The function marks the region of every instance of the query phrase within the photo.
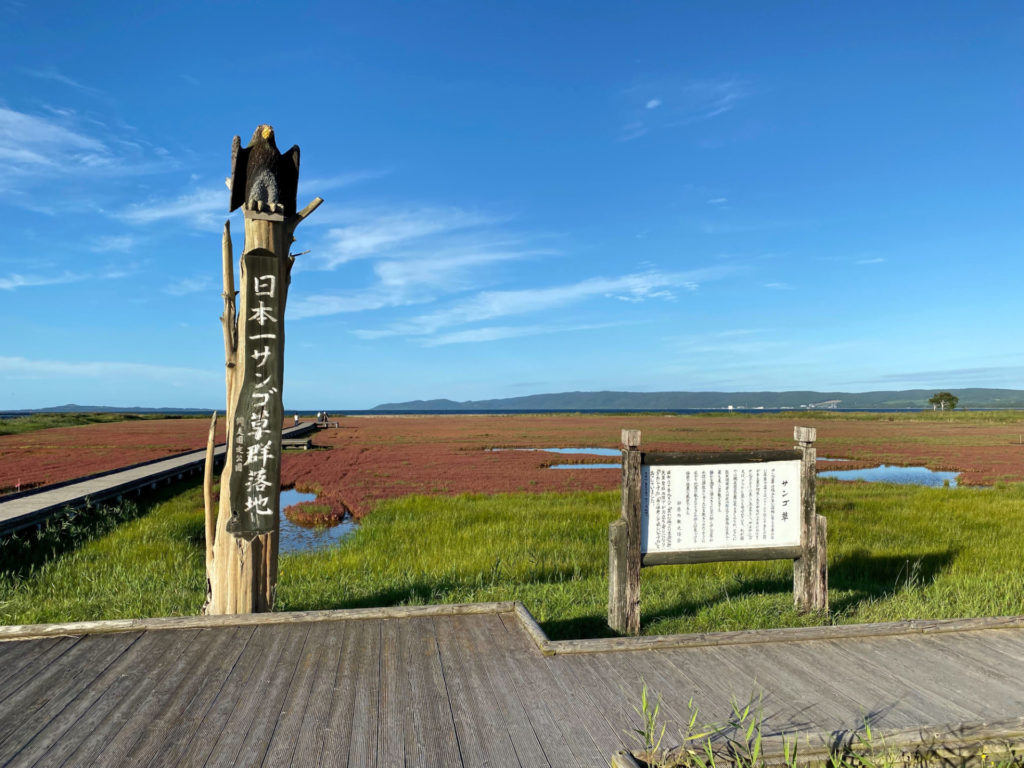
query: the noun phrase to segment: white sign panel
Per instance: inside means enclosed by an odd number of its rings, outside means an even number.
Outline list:
[[[646,553],[679,552],[702,550],[791,546],[800,546],[800,459],[754,463],[691,465],[655,465],[642,467],[642,483],[641,552]]]

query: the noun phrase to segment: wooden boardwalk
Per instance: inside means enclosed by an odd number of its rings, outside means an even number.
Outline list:
[[[663,696],[662,715],[677,724],[686,721],[690,697],[700,706],[702,721],[726,718],[732,696],[743,702],[761,693],[765,733],[842,733],[869,723],[874,731],[908,729],[922,736],[998,719],[1005,735],[1017,738],[1024,724],[1024,619],[934,622],[599,641],[548,642],[520,604],[498,604],[210,617],[0,628],[0,690],[0,766],[461,766],[530,767],[605,766],[635,725],[642,681]],[[666,742],[679,731],[670,725]]]
[[[202,449],[117,469],[0,498],[0,535],[42,523],[51,516],[70,509],[80,508],[86,504],[119,499],[128,493],[138,493],[203,471],[206,451]],[[282,430],[282,439],[302,437],[316,430],[313,422],[307,422]],[[223,462],[225,448],[222,444],[214,450],[217,463]]]

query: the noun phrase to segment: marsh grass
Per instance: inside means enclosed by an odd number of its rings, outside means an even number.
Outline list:
[[[1019,556],[1019,532],[1024,526],[1024,485],[1001,485],[988,490],[927,488],[859,483],[820,482],[818,510],[829,518],[830,616],[796,614],[792,607],[792,565],[788,561],[706,564],[645,569],[642,576],[642,630],[645,635],[924,618],[947,618],[1024,613],[1024,575]],[[340,546],[326,551],[281,556],[277,610],[327,609],[412,604],[522,600],[552,639],[607,636],[607,526],[619,513],[616,492],[405,497],[381,503]],[[21,556],[6,553],[0,567],[0,621],[15,623],[198,613],[204,597],[201,494],[198,487],[180,486],[139,507],[139,518],[72,538],[71,546],[33,555],[29,567]]]
[[[185,418],[204,418],[201,414],[124,413],[38,413],[29,415],[0,419],[0,435],[17,434],[52,428],[78,426],[90,424],[143,420],[161,420]]]
[[[745,703],[731,698],[731,714],[721,722],[706,722],[700,718],[700,709],[691,698],[688,703],[687,721],[681,724],[665,721],[659,717],[661,697],[642,682],[640,705],[632,706],[640,721],[624,733],[638,748],[626,750],[645,768],[790,768],[813,766],[823,768],[947,768],[975,766],[979,768],[1014,768],[1024,765],[1024,757],[1019,750],[1019,739],[987,740],[982,744],[959,740],[955,735],[949,742],[940,737],[930,743],[919,741],[920,734],[908,741],[903,738],[892,740],[872,727],[868,719],[847,731],[838,731],[829,735],[827,748],[801,747],[801,736],[794,733],[765,738],[762,694],[753,692]],[[678,745],[670,748],[662,747],[667,731]],[[804,744],[808,743],[808,734],[803,734]]]

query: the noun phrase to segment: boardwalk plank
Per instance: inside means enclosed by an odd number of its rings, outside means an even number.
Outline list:
[[[272,730],[262,761],[248,760],[252,764],[262,763],[267,766],[281,766],[289,764],[293,758],[307,709],[312,703],[311,692],[318,675],[326,671],[321,668],[325,658],[325,646],[335,627],[328,623],[311,624],[298,658],[293,677],[287,690],[285,698],[275,722],[271,723]]]
[[[259,626],[223,689],[218,695],[193,743],[192,753],[186,762],[192,764],[201,763],[210,766],[234,766],[243,743],[263,706],[271,706],[275,700],[280,707],[279,694],[284,682],[281,677],[289,679],[295,663],[288,667],[289,650],[294,642],[301,649],[309,625],[284,625]],[[269,734],[263,733],[260,738],[268,738]],[[203,750],[210,750],[204,757]]]
[[[199,630],[181,633],[146,633],[129,648],[27,743],[18,755],[18,761],[41,766],[59,766],[67,760],[72,764],[87,765],[91,763],[86,751],[96,747],[104,737],[109,738],[119,727],[114,717],[117,712],[128,710],[140,701],[171,666],[175,658],[192,642]]]
[[[7,701],[39,674],[43,671],[49,669],[58,662],[59,658],[80,642],[81,637],[60,637],[57,642],[47,646],[37,653],[30,654],[6,679],[0,687],[0,708],[7,709]],[[30,647],[38,641],[33,640],[19,641]]]
[[[453,767],[462,765],[452,711],[444,681],[440,658],[432,620],[426,616],[406,620],[400,623],[400,639],[411,686],[411,699],[407,702],[409,711],[407,716],[412,718],[412,728],[406,727],[406,765],[412,767]]]
[[[247,731],[234,758],[229,761],[221,760],[225,765],[240,766],[260,766],[264,761],[271,741],[275,733],[277,724],[283,715],[287,698],[299,672],[299,666],[308,648],[309,636],[315,625],[310,623],[283,626],[291,628],[290,632],[283,632],[283,646],[276,660],[267,662],[258,690],[254,691],[254,711]],[[215,765],[217,750],[210,762]],[[301,710],[296,719],[301,720]],[[294,745],[294,733],[291,738]],[[229,729],[233,727],[229,721]]]
[[[7,688],[6,682],[34,660],[59,642],[58,638],[40,638],[29,640],[17,640],[5,642],[0,642],[0,699],[1,701]]]
[[[4,717],[0,722],[0,760],[10,757],[20,744],[24,744],[42,727],[100,675],[133,643],[138,639],[141,633],[125,633],[109,637],[84,637],[56,659],[44,670],[35,675],[3,702]]]
[[[101,753],[122,738],[125,726],[148,711],[153,711],[153,702],[170,686],[179,685],[186,670],[190,670],[189,659],[209,642],[209,634],[196,630],[190,633],[182,633],[189,641],[178,651],[169,653],[165,659],[151,665],[153,672],[122,697],[97,726],[76,746],[75,751],[65,760],[67,765],[91,766],[104,764],[99,757]],[[132,743],[138,736],[137,732],[127,743]],[[135,722],[150,722],[151,718],[141,719]]]
[[[579,766],[592,766],[608,759],[607,755],[594,740],[586,726],[588,715],[581,712],[571,691],[565,689],[552,674],[551,669],[554,658],[537,655],[521,654],[517,659],[517,671],[526,691],[533,696],[534,701],[545,703],[565,742]],[[503,624],[510,625],[519,619],[502,616]]]
[[[223,658],[218,654],[211,657],[211,648],[216,654],[218,641],[226,646],[230,635],[222,632],[201,631],[192,644],[181,653],[170,670],[151,691],[147,691],[140,705],[135,709],[117,713],[111,728],[113,735],[100,743],[94,761],[96,765],[125,765],[142,758],[136,765],[149,765],[157,745],[162,744],[170,725],[204,682],[211,660]]]
[[[893,701],[892,690],[883,685],[875,684],[873,675],[865,674],[863,666],[855,663],[849,658],[838,654],[827,643],[800,643],[778,648],[770,660],[784,674],[793,673],[807,677],[812,683],[819,682],[822,691],[828,691],[828,695],[843,706],[848,713],[830,728],[855,731],[869,725],[873,727],[902,728],[924,722],[925,713],[919,709],[919,702],[912,699]]]
[[[576,726],[585,729],[596,746],[598,751],[605,759],[614,751],[621,748],[624,737],[623,730],[629,726],[612,713],[625,703],[620,700],[619,706],[612,705],[604,696],[589,688],[582,682],[593,674],[583,666],[587,661],[587,654],[547,657],[545,668],[555,686],[561,688],[565,693],[571,719],[576,722]]]
[[[508,646],[496,642],[495,634],[487,630],[489,625],[503,626],[498,615],[464,617],[460,629],[482,653],[477,656],[480,660],[479,675],[493,693],[498,715],[505,726],[520,765],[540,768],[551,765],[515,689],[514,678],[508,674],[506,665],[499,660],[508,658],[510,651]],[[501,640],[509,640],[506,632]]]
[[[837,653],[854,661],[866,678],[872,678],[893,691],[894,702],[903,699],[917,699],[930,710],[935,711],[937,702],[944,702],[953,720],[969,721],[973,719],[972,711],[949,699],[949,689],[943,680],[935,678],[933,671],[911,659],[909,663],[914,664],[915,674],[912,680],[895,670],[895,659],[889,646],[879,645],[878,640],[885,641],[893,638],[861,639],[853,641],[829,641]]]
[[[255,633],[251,626],[228,631],[210,630],[216,642],[207,649],[207,657],[197,656],[193,673],[184,677],[174,689],[159,691],[168,696],[157,711],[151,724],[135,719],[121,730],[130,738],[134,730],[138,736],[125,756],[123,764],[134,766],[173,765],[190,750],[211,706],[223,689]],[[118,750],[124,749],[124,743],[111,745]],[[106,749],[100,760],[108,755]],[[162,701],[154,695],[154,700]]]
[[[327,766],[338,765],[350,755],[360,679],[360,675],[377,669],[377,662],[375,658],[364,653],[371,642],[375,643],[379,637],[379,621],[352,621],[346,632],[345,642],[336,675],[337,683],[333,693],[323,749],[319,756],[318,765]],[[363,668],[368,664],[372,664],[371,671]],[[376,695],[371,706],[376,710]],[[359,706],[369,706],[366,699]]]
[[[313,670],[312,685],[298,730],[294,735],[296,740],[291,756],[291,765],[303,768],[319,764],[330,727],[330,716],[339,684],[339,667],[343,648],[353,622],[329,622],[321,625],[325,631],[318,643],[319,654]],[[277,768],[285,763],[272,759],[275,755],[273,742],[264,764],[268,768]]]
[[[497,665],[510,693],[516,697],[515,706],[521,708],[540,745],[548,764],[559,767],[579,765],[558,723],[558,716],[565,714],[553,712],[548,701],[529,685],[526,667],[543,663],[543,658],[531,639],[522,629],[514,614],[507,613],[489,617],[482,624],[482,629],[490,633],[494,646],[508,648],[507,652],[493,654],[491,663]]]
[[[379,714],[380,692],[380,664],[382,619],[365,621],[353,650],[355,661],[355,674],[352,694],[341,693],[352,697],[353,707],[351,718],[351,738],[349,744],[348,765],[375,768],[377,764],[377,725]]]
[[[403,703],[407,703],[409,698],[399,645],[399,621],[384,619],[381,623],[380,678],[377,729],[377,751],[378,765],[382,768],[402,768],[405,764],[405,735],[406,721],[403,710]]]
[[[507,733],[499,729],[495,719],[495,708],[493,699],[469,666],[468,651],[461,642],[451,617],[435,617],[433,621],[446,684],[463,761],[466,766],[486,765],[503,766],[519,766]]]
[[[921,637],[921,642],[930,654],[941,656],[947,663],[960,667],[981,682],[992,699],[998,699],[1008,712],[1024,711],[1024,665],[994,648],[992,644],[983,642],[983,637],[965,635],[942,638],[934,637]]]

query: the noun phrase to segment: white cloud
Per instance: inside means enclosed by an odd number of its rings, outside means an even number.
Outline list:
[[[229,216],[229,194],[224,186],[199,189],[193,192],[181,195],[171,200],[150,200],[144,203],[131,205],[113,215],[120,219],[134,225],[146,225],[170,219],[182,222],[203,229],[220,229],[224,220]]]
[[[191,368],[133,363],[100,361],[73,362],[53,360],[33,360],[21,357],[8,357],[0,356],[0,373],[17,378],[81,377],[99,379],[113,378],[126,379],[141,379],[158,381],[162,383],[177,380],[202,381],[217,381],[222,379],[223,374],[218,372]]]
[[[724,204],[728,201],[726,197],[716,197],[707,200],[707,203],[711,205],[720,205]]]
[[[379,338],[393,336],[425,336],[433,334],[444,328],[486,321],[497,318],[551,310],[592,298],[621,298],[634,301],[673,297],[667,289],[674,287],[694,288],[699,280],[715,279],[732,270],[725,268],[710,268],[682,273],[666,273],[651,271],[612,278],[597,277],[566,285],[532,289],[482,292],[450,308],[418,316],[409,321],[395,324],[386,329],[365,329],[354,332],[362,338]]]
[[[347,187],[365,181],[383,177],[392,172],[388,170],[365,170],[339,174],[334,176],[321,178],[313,177],[306,180],[300,176],[299,189],[299,195],[308,194],[312,196],[321,194],[327,191]],[[305,204],[300,201],[300,207]]]
[[[649,110],[654,109],[661,106],[662,102],[659,98],[654,98],[647,101],[644,107]]]
[[[423,346],[429,347],[463,343],[474,343],[487,342],[512,338],[600,329],[615,327],[622,323],[603,323],[571,326],[543,325],[515,326],[493,326],[441,334],[423,341]]]
[[[119,252],[126,253],[131,251],[137,246],[137,239],[131,235],[119,235],[115,236],[102,236],[93,238],[90,250],[97,253],[114,252]]]
[[[84,92],[93,93],[101,93],[98,89],[83,84],[59,72],[56,68],[51,67],[43,70],[23,70],[25,73],[37,78],[49,80],[63,84]]]
[[[391,250],[425,238],[478,227],[495,223],[496,218],[465,211],[458,208],[425,208],[380,212],[349,210],[343,212],[343,216],[352,222],[329,230],[321,253],[317,254],[314,265],[324,269],[332,269],[350,261],[384,254]]]
[[[78,177],[87,179],[148,173],[166,169],[172,165],[172,161],[154,156],[138,143],[124,140],[103,124],[80,116],[70,110],[47,108],[49,115],[35,115],[0,106],[0,157],[5,163],[4,186],[9,190],[38,183],[52,183],[53,178]],[[53,189],[47,186],[48,199],[53,196]]]
[[[740,101],[751,93],[746,85],[735,79],[713,79],[692,82],[683,87],[680,112],[682,115],[668,124],[674,126],[682,126],[710,119],[733,110]]]
[[[12,291],[18,288],[62,284],[81,281],[89,276],[66,271],[59,275],[25,275],[13,273],[5,277],[0,277],[0,290]]]
[[[884,263],[886,259],[879,257],[874,258],[862,259],[855,262],[856,264],[861,265],[870,265]]]
[[[769,282],[771,283],[766,283],[764,287],[771,289],[782,290],[792,290],[793,286],[787,283],[783,282]]]
[[[174,296],[180,296],[207,291],[214,291],[216,287],[214,280],[211,276],[203,276],[194,278],[184,278],[168,285],[163,289],[165,293]]]
[[[630,141],[641,137],[647,133],[648,129],[643,121],[634,121],[623,126],[621,134],[616,141],[623,142]]]

